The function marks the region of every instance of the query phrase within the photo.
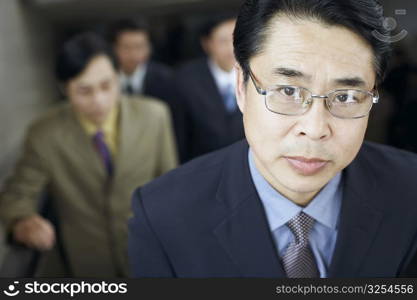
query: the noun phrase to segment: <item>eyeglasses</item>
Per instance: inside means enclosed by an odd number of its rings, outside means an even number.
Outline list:
[[[378,103],[379,99],[379,95],[377,91],[372,92],[354,89],[342,89],[334,90],[324,95],[315,95],[309,90],[303,87],[288,85],[277,85],[266,89],[262,89],[257,82],[256,78],[249,68],[249,75],[254,85],[256,90],[259,94],[264,96],[266,109],[274,113],[290,116],[295,116],[305,114],[311,106],[314,98],[320,98],[325,100],[327,108],[332,115],[338,118],[347,119],[355,119],[364,117],[368,115],[374,103]]]

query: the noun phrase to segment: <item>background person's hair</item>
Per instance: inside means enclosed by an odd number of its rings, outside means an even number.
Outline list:
[[[200,37],[203,38],[209,38],[215,29],[220,25],[227,22],[232,20],[236,20],[237,15],[231,14],[227,14],[229,15],[224,15],[213,17],[206,21],[202,26],[200,30]]]
[[[57,58],[55,71],[57,79],[62,83],[65,83],[81,74],[85,69],[92,59],[100,55],[104,55],[108,57],[117,70],[117,64],[113,54],[107,42],[97,34],[90,32],[86,32],[75,36],[66,42],[65,42],[60,51]]]
[[[391,49],[390,44],[379,40],[375,38],[372,32],[375,30],[384,35],[389,35],[387,30],[383,26],[383,10],[378,1],[374,0],[245,0],[240,9],[234,34],[234,49],[236,58],[243,70],[244,76],[244,80],[247,81],[249,74],[249,62],[252,57],[262,52],[268,32],[268,27],[270,22],[275,16],[280,15],[298,18],[316,19],[326,24],[342,26],[351,30],[366,40],[372,48],[374,53],[374,62],[377,79],[377,84],[382,82],[386,71]]]
[[[110,26],[109,33],[109,37],[108,35],[109,40],[112,44],[116,43],[117,40],[119,36],[122,32],[143,32],[147,34],[150,39],[150,31],[149,27],[147,23],[144,19],[122,19],[117,21]]]

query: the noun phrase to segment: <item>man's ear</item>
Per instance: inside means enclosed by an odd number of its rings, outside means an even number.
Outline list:
[[[58,82],[57,85],[59,93],[61,97],[68,97],[68,83]]]
[[[244,114],[246,101],[246,83],[245,83],[243,71],[241,67],[238,63],[235,64],[236,76],[236,97],[238,106],[243,115]]]
[[[209,41],[207,37],[201,37],[200,39],[200,43],[203,50],[208,56],[209,53],[209,44],[208,46]]]

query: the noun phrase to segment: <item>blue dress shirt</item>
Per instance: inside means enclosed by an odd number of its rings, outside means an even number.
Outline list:
[[[294,236],[286,223],[302,211],[316,220],[309,237],[311,248],[316,260],[321,279],[327,277],[329,267],[334,250],[338,231],[338,220],[341,206],[342,194],[341,173],[338,173],[315,197],[306,207],[299,206],[282,195],[271,186],[260,173],[256,167],[253,157],[253,152],[249,149],[248,157],[251,176],[265,210],[270,229],[274,238],[279,257],[282,257],[289,244],[294,240]]]

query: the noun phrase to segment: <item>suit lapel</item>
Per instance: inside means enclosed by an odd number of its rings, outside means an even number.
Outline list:
[[[217,199],[224,211],[225,215],[224,221],[214,228],[214,233],[220,243],[240,271],[243,277],[284,277],[285,274],[279,261],[276,249],[267,222],[264,210],[251,179],[247,160],[248,146],[245,141],[229,153],[229,157],[225,160],[230,162],[225,166],[217,193]]]
[[[382,201],[381,196],[376,194],[376,183],[375,176],[366,165],[366,159],[361,152],[351,165],[344,171],[345,179],[343,190],[343,199],[339,221],[339,231],[335,249],[331,265],[329,271],[329,277],[353,277],[360,276],[360,268],[375,237],[382,220],[383,214],[378,205],[377,201]]]
[[[120,107],[118,135],[118,149],[117,154],[114,158],[114,174],[113,179],[114,179],[120,176],[121,170],[130,168],[124,168],[127,164],[131,164],[131,159],[139,156],[136,153],[140,151],[140,141],[145,131],[144,120],[147,116],[142,115],[142,112],[136,113],[129,108],[130,102],[128,101],[142,101],[138,99],[129,99],[122,97],[120,101]],[[134,154],[130,153],[133,151],[135,152]]]
[[[153,64],[152,62],[149,62],[147,66],[147,68],[143,83],[143,94],[145,95],[149,95],[150,93],[150,91],[155,90],[154,86],[152,85],[156,82],[154,77],[153,74],[154,69]]]

